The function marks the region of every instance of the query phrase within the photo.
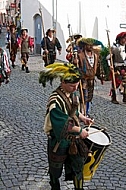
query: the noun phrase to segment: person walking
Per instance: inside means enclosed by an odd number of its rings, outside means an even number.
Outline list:
[[[58,88],[52,92],[50,96],[47,104],[47,108],[44,125],[44,130],[48,138],[48,143],[47,147],[48,151],[48,158],[49,168],[50,182],[51,190],[61,190],[60,185],[59,178],[61,177],[63,170],[63,165],[65,169],[65,180],[73,180],[74,188],[77,190],[83,190],[83,168],[84,162],[87,156],[87,149],[84,143],[83,146],[85,153],[81,154],[78,150],[76,146],[77,141],[82,142],[84,138],[88,137],[88,132],[80,126],[79,121],[80,120],[85,124],[89,125],[92,121],[91,119],[86,117],[78,111],[78,99],[75,93],[78,87],[81,75],[78,68],[72,64],[60,63],[55,63],[48,66],[42,71],[40,73],[39,82],[46,86],[46,82],[50,79],[51,81],[56,77],[60,77],[61,83]]]
[[[6,36],[8,44],[7,47],[9,50],[10,55],[10,59],[12,63],[12,67],[15,68],[15,62],[17,53],[18,45],[18,35],[16,31],[16,26],[13,24],[12,23],[9,27],[9,31],[7,31],[7,35]]]
[[[111,75],[112,75],[112,69],[114,69],[115,82],[115,86],[114,88],[114,83],[113,79],[112,80],[111,97],[111,102],[115,104],[119,104],[119,102],[117,100],[115,88],[117,89],[119,88],[120,90],[120,92],[123,96],[122,102],[126,103],[126,32],[120,32],[116,37],[116,43],[113,44],[112,49],[112,56],[113,64],[114,68],[111,68],[111,65],[109,64],[111,72]],[[109,54],[106,58],[109,62],[110,58],[110,55]],[[112,76],[109,76],[111,77],[112,78]]]
[[[101,45],[99,46],[103,47],[103,46],[102,42],[99,41],[92,38],[80,38],[82,39],[78,40],[78,46],[79,46],[81,50],[79,54],[78,52],[78,65],[81,70],[83,74],[82,80],[83,96],[80,101],[83,102],[82,99],[83,98],[84,98],[85,105],[85,109],[81,103],[81,110],[83,110],[83,113],[88,116],[89,114],[90,103],[92,102],[94,89],[94,84],[95,76],[97,71],[99,59],[99,54],[94,52],[96,51],[93,48],[93,46]]]
[[[43,58],[45,65],[46,66],[50,64],[53,64],[55,62],[56,58],[56,47],[59,53],[60,56],[62,48],[62,47],[57,37],[55,37],[56,33],[56,31],[52,29],[48,29],[46,32],[46,36],[42,39],[41,43],[41,47],[43,50]]]
[[[29,73],[30,72],[28,67],[29,53],[31,50],[32,52],[32,48],[33,48],[31,43],[30,36],[28,34],[28,29],[24,28],[21,30],[21,34],[19,42],[19,46],[21,49],[21,58],[22,66],[22,70],[23,72],[26,68],[26,73]]]
[[[82,35],[80,34],[75,34],[71,36],[67,39],[66,43],[70,43],[69,44],[66,49],[67,54],[66,57],[66,58],[69,62],[74,63],[74,59],[76,59],[77,52],[78,54],[80,50],[80,49],[77,44],[77,42],[81,37],[82,39]]]

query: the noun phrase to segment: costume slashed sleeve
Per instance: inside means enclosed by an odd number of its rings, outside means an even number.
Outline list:
[[[58,51],[61,51],[62,47],[58,39],[56,37],[56,43],[55,44],[57,48]]]
[[[51,110],[50,113],[50,119],[52,126],[53,131],[55,136],[58,142],[60,140],[60,136],[64,127],[67,122],[69,116],[63,112],[57,104],[56,103],[56,107]]]
[[[44,51],[45,49],[45,39],[43,38],[41,42],[41,47]]]

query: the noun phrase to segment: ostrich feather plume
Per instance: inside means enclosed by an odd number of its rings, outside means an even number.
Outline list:
[[[45,87],[47,82],[50,81],[52,84],[53,79],[57,78],[61,78],[60,79],[68,82],[73,83],[80,80],[81,75],[80,71],[77,67],[70,63],[54,63],[52,64],[51,64],[45,67],[39,74],[39,83],[40,83]]]

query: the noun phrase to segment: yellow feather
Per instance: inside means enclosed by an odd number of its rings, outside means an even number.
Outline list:
[[[51,72],[49,73],[53,75],[53,73],[60,74],[61,73],[65,74],[63,73],[69,72],[69,68],[63,65],[64,66],[59,66],[51,69],[53,70],[49,71]]]
[[[71,73],[66,73],[63,77],[63,79],[67,79],[67,80],[73,77],[79,78],[80,77],[75,74],[76,73],[69,74]]]
[[[48,68],[54,68],[58,66],[64,65],[64,63],[55,63],[51,64],[45,67]]]
[[[51,80],[51,81],[55,78],[59,77],[65,80],[72,80],[72,82],[75,78],[79,78],[80,76],[80,74],[76,67],[73,64],[69,63],[53,63],[55,64],[51,64],[45,67],[40,73],[39,78],[39,82],[43,84],[44,87],[48,81]]]

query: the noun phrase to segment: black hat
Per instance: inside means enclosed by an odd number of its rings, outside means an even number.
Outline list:
[[[49,28],[46,32],[47,37],[50,31],[54,33],[56,31],[53,29]]]
[[[69,37],[66,41],[66,43],[68,43],[74,40],[76,40],[83,37],[82,36],[81,34],[75,34],[71,36],[69,36]]]
[[[75,34],[73,35],[74,39],[78,39],[82,37],[82,35],[80,34]]]

